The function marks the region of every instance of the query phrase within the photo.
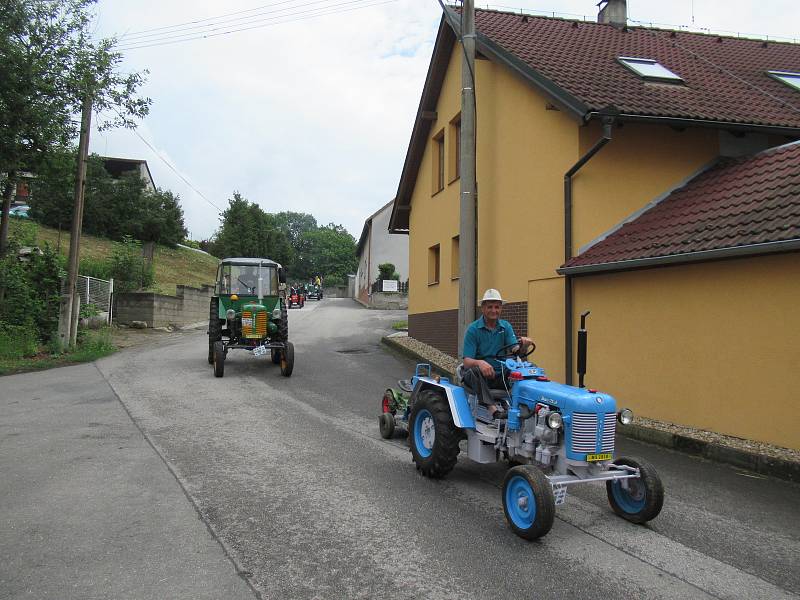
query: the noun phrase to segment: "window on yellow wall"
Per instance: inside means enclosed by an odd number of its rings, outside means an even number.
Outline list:
[[[429,248],[428,253],[428,285],[438,284],[440,279],[440,245],[437,244]]]
[[[445,183],[445,153],[444,130],[442,130],[433,137],[433,192],[434,194],[444,189]]]
[[[460,113],[450,122],[449,141],[449,154],[450,158],[449,173],[450,175],[449,179],[450,184],[460,178],[460,173],[461,117]]]
[[[459,251],[460,253],[459,242],[459,236],[454,236],[451,241],[451,279],[455,280],[459,278],[460,268],[460,258]]]

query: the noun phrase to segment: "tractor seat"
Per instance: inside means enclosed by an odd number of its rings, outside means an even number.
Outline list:
[[[497,399],[501,400],[508,399],[510,396],[509,392],[505,390],[495,389],[490,389],[489,391],[492,399]]]

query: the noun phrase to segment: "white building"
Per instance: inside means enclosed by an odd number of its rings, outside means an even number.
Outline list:
[[[366,305],[371,305],[371,287],[378,277],[379,272],[378,265],[385,263],[391,263],[395,265],[395,270],[400,276],[400,282],[408,280],[408,236],[403,234],[389,234],[388,227],[394,201],[390,201],[366,220],[357,247],[357,252],[359,263],[355,284],[355,298]]]

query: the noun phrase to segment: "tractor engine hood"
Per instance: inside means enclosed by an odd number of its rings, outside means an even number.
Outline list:
[[[597,392],[591,392],[585,388],[580,388],[550,381],[525,380],[515,383],[513,393],[519,397],[521,401],[533,407],[536,403],[541,403],[556,407],[564,414],[579,413],[605,413],[616,412],[616,401],[611,395]]]

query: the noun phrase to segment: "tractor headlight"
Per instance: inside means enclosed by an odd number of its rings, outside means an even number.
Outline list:
[[[233,309],[228,309],[226,312],[226,317],[229,321],[234,319],[235,317],[235,310]]]
[[[563,423],[563,419],[561,414],[557,412],[552,412],[547,415],[546,422],[548,426],[552,429],[558,429],[562,427]]]
[[[618,413],[618,419],[620,423],[624,425],[630,425],[633,421],[633,412],[629,409],[625,408]]]
[[[276,307],[272,312],[272,318],[275,319],[280,319],[281,316],[281,312],[279,307]]]

